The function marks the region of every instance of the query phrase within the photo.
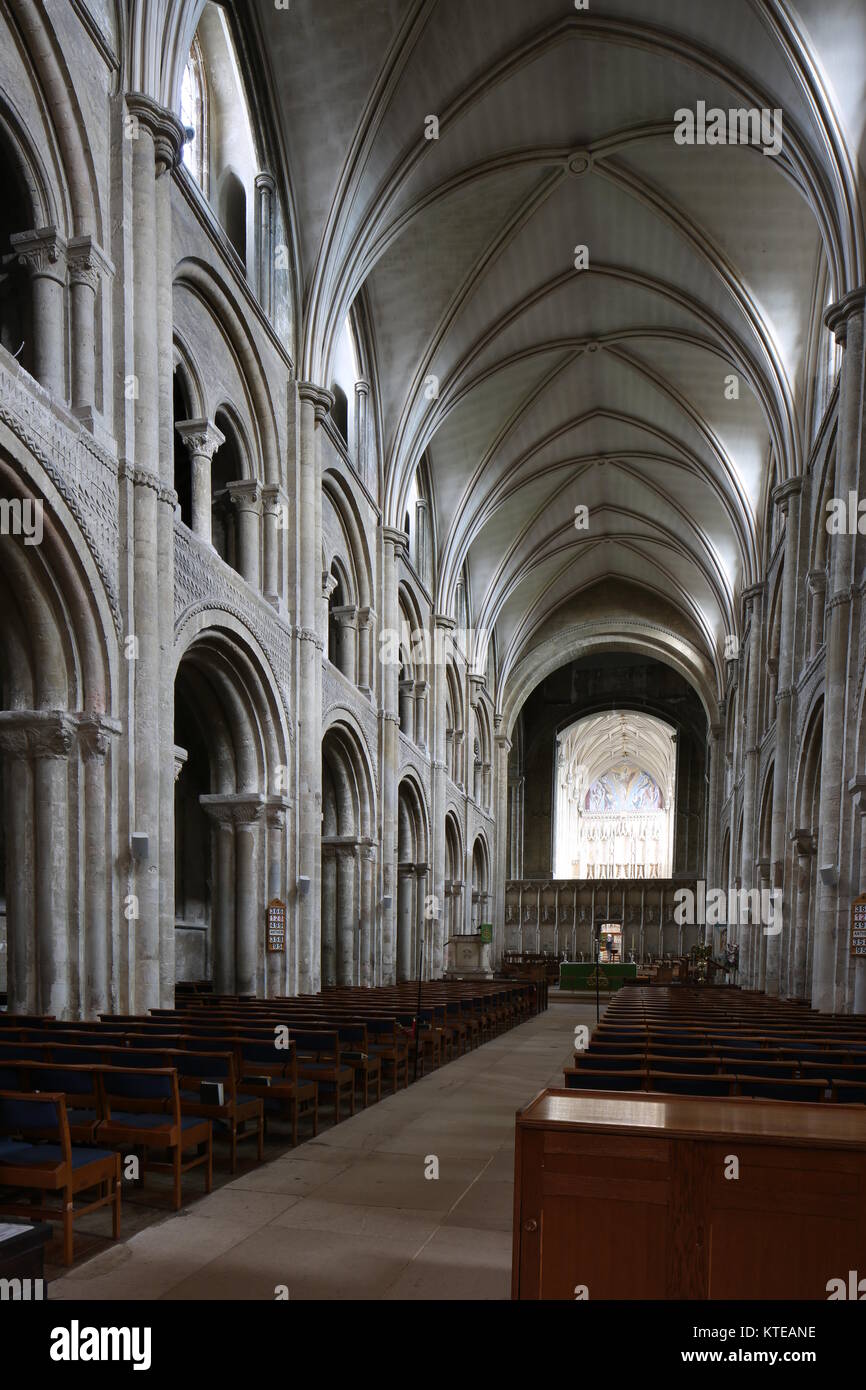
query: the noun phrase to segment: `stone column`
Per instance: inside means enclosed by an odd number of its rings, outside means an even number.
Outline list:
[[[432,695],[432,735],[431,750],[432,772],[431,822],[432,832],[432,889],[436,914],[433,922],[430,965],[432,978],[441,978],[444,967],[444,941],[450,930],[448,907],[445,900],[446,850],[445,844],[446,780],[448,773],[448,756],[446,726],[447,681],[446,672],[447,649],[454,626],[453,618],[437,613],[434,617],[433,648],[431,655],[433,684]]]
[[[826,594],[827,574],[825,569],[815,569],[808,572],[807,576],[810,599],[810,631],[809,660],[815,657],[824,639],[824,612],[826,601]]]
[[[84,769],[84,854],[85,858],[84,933],[84,978],[81,1001],[84,1017],[92,1019],[112,1008],[110,933],[107,908],[107,868],[109,860],[105,847],[110,843],[106,818],[106,765],[109,746],[109,729],[95,718],[81,726],[81,753]]]
[[[358,610],[358,684],[361,691],[369,697],[373,695],[373,629],[375,618],[375,612],[370,607],[363,607]]]
[[[788,946],[792,927],[790,916],[792,904],[791,884],[785,882],[787,839],[787,809],[790,768],[796,757],[796,750],[791,747],[792,709],[794,674],[794,642],[798,588],[797,581],[801,478],[788,480],[774,491],[773,500],[786,516],[780,623],[780,643],[778,665],[778,688],[776,694],[776,737],[773,782],[773,799],[771,833],[771,890],[782,890],[781,933],[766,936],[766,969],[765,988],[768,995],[778,995],[781,989],[782,933]],[[774,929],[779,926],[778,912],[774,912]]]
[[[255,180],[255,231],[256,287],[259,301],[266,316],[272,319],[274,310],[273,289],[275,254],[275,217],[274,213],[275,181],[271,174],[263,171],[257,174]]]
[[[817,837],[808,829],[795,831],[791,837],[797,864],[796,899],[794,906],[794,936],[789,985],[791,997],[798,1000],[805,999],[807,984],[807,949],[810,913],[814,895],[814,877]]]
[[[373,962],[374,958],[375,912],[376,848],[372,843],[365,843],[361,849],[361,889],[359,968],[361,986],[370,987],[374,981]]]
[[[92,428],[96,377],[95,316],[96,300],[101,274],[110,269],[105,258],[90,236],[79,236],[68,243],[67,255],[70,289],[71,399],[73,412]]]
[[[188,451],[190,460],[192,516],[192,531],[203,541],[211,545],[212,533],[212,457],[225,441],[225,435],[207,418],[176,422],[175,427]]]
[[[285,871],[288,810],[291,804],[289,798],[279,795],[269,797],[266,809],[267,845],[267,902],[276,899],[286,902],[286,886]],[[289,986],[290,972],[290,940],[287,921],[285,952],[282,958],[278,953],[268,954],[265,942],[265,998],[292,992]]]
[[[412,945],[414,881],[415,869],[414,864],[403,863],[398,865],[397,961],[396,968],[397,984],[413,979],[412,962]]]
[[[414,739],[415,727],[414,681],[410,679],[404,679],[399,681],[399,695],[400,729],[408,739]]]
[[[857,881],[851,885],[851,897],[856,897],[866,890],[866,776],[861,774],[854,777],[847,786],[852,795],[852,805],[859,837],[859,860]],[[849,966],[853,976],[848,991],[850,1010],[856,1014],[866,1014],[866,961],[862,958],[851,957]]]
[[[415,888],[416,922],[414,936],[412,966],[412,978],[417,978],[421,948],[423,943],[423,958],[420,965],[423,979],[430,979],[431,932],[432,920],[428,915],[427,892],[427,883],[429,867],[426,863],[416,863],[415,868]]]
[[[337,625],[337,665],[344,676],[354,684],[356,683],[357,667],[358,610],[356,606],[349,604],[330,609],[329,616],[334,618]]]
[[[250,819],[245,818],[236,825],[235,849],[237,884],[237,988],[239,993],[257,994],[259,945],[265,929],[260,910],[261,904],[259,889],[258,866],[259,819],[262,807],[250,808]]]
[[[843,533],[832,536],[831,569],[831,593],[827,614],[824,709],[820,790],[817,907],[812,968],[811,1006],[823,1012],[843,1011],[846,982],[837,968],[837,949],[842,941],[846,946],[851,885],[843,879],[841,866],[845,861],[842,846],[843,830],[842,801],[848,697],[848,664],[856,537]],[[840,380],[835,496],[847,500],[850,492],[857,492],[862,478],[866,475],[866,434],[863,429],[866,362],[864,351],[864,289],[858,289],[828,310],[824,321],[845,349]]]
[[[321,598],[321,558],[322,552],[320,427],[333,402],[332,394],[310,383],[297,384],[299,411],[299,497],[297,515],[298,575],[298,745],[299,771],[298,816],[299,873],[309,879],[309,892],[298,902],[299,958],[299,992],[317,993],[320,979],[320,914],[321,910],[320,855],[322,801],[322,660],[323,646],[318,609]]]
[[[385,656],[394,658],[383,662],[383,757],[382,780],[383,864],[383,893],[391,899],[391,906],[383,910],[383,983],[393,983],[395,976],[395,898],[397,894],[397,790],[399,767],[399,722],[398,701],[399,659],[393,651],[394,643],[390,641],[385,646]],[[406,533],[387,526],[383,530],[383,625],[389,633],[399,632],[398,581],[399,564],[406,547]]]
[[[30,272],[32,285],[32,326],[34,338],[34,375],[41,385],[60,400],[66,400],[64,300],[67,268],[66,263],[66,243],[54,225],[16,234],[10,237],[10,243],[19,260]]]
[[[223,818],[215,808],[205,807],[214,820],[215,891],[213,897],[213,915],[211,925],[214,987],[217,993],[231,993],[235,991],[237,974],[235,928],[235,844],[234,827],[230,819]]]
[[[415,681],[414,688],[414,741],[421,750],[426,751],[427,747],[427,711],[428,683],[424,680]]]
[[[284,594],[284,588],[281,578],[281,535],[285,528],[285,519],[288,514],[286,497],[280,486],[275,484],[268,484],[261,488],[262,506],[262,528],[263,576],[262,585],[264,596],[275,608],[280,609]]]
[[[336,851],[336,918],[337,940],[337,986],[350,986],[356,983],[355,968],[355,944],[358,928],[358,913],[356,895],[356,886],[358,859],[358,847],[355,843],[338,845]]]
[[[222,795],[203,794],[199,799],[202,809],[217,823],[217,874],[218,893],[214,931],[214,981],[229,980],[227,985],[216,983],[217,990],[225,992],[258,993],[259,957],[263,951],[264,925],[259,872],[259,828],[265,805],[265,797],[261,792]]]
[[[337,847],[331,843],[323,843],[321,851],[321,875],[322,879],[321,900],[321,987],[324,989],[336,987],[337,982]]]
[[[495,817],[493,920],[494,939],[492,953],[495,964],[500,962],[504,944],[502,937],[505,914],[505,887],[510,875],[509,871],[508,776],[511,741],[501,730],[501,716],[496,716],[494,741],[496,750],[495,777]]]
[[[137,1013],[170,1001],[174,985],[173,836],[174,783],[172,662],[163,661],[163,653],[173,649],[173,591],[174,519],[173,462],[171,446],[171,270],[169,172],[179,158],[184,133],[175,116],[144,95],[127,93],[126,101],[132,149],[132,252],[134,464],[125,471],[133,487],[132,583],[131,624],[138,655],[133,663],[134,799],[132,830],[148,836],[148,855],[132,864],[139,916],[134,924],[135,964],[130,1003]]]
[[[69,806],[69,756],[75,744],[72,722],[64,715],[33,715],[28,725],[27,734],[34,765],[35,873],[35,912],[38,1009],[62,1019],[74,1017],[75,1005],[72,995],[71,952],[77,952],[77,943],[70,942],[69,858],[68,810]]]
[[[35,920],[36,848],[33,804],[34,772],[26,730],[20,726],[21,717],[4,712],[0,714],[0,750],[3,756],[3,780],[6,850],[7,991],[9,1011],[13,1013],[39,1013],[36,928]]]
[[[416,515],[415,519],[416,527],[416,569],[423,584],[429,587],[430,581],[429,566],[427,549],[428,505],[426,499],[420,498],[416,501]]]
[[[257,480],[230,481],[228,488],[230,498],[238,513],[238,543],[240,571],[245,581],[256,590],[260,588],[261,522],[262,507],[261,490]]]
[[[464,753],[465,737],[465,729],[454,729],[452,741],[453,763],[453,780],[461,788],[465,787]]]
[[[707,846],[704,870],[707,883],[711,887],[719,887],[719,868],[718,823],[723,791],[722,778],[722,742],[724,735],[724,728],[722,723],[711,725],[709,733],[709,781],[707,799]]]
[[[754,877],[756,826],[756,795],[759,752],[758,743],[758,706],[761,666],[762,601],[763,586],[757,584],[743,592],[743,604],[751,608],[751,627],[749,639],[749,675],[746,707],[743,812],[742,884],[748,891],[754,887]],[[755,935],[761,931],[755,923],[738,924],[737,937],[740,944],[740,963],[747,977],[742,981],[744,988],[757,989],[755,966]]]
[[[355,433],[357,456],[357,467],[360,476],[369,487],[371,481],[368,477],[369,454],[368,439],[368,405],[370,389],[370,385],[368,381],[362,379],[355,382]]]

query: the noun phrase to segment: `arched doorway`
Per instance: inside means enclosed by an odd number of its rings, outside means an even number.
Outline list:
[[[465,930],[463,911],[463,852],[459,824],[453,813],[447,812],[445,823],[445,847],[446,869],[445,881],[446,913],[445,938],[458,934],[462,934]]]
[[[396,966],[398,983],[418,977],[419,962],[423,943],[422,971],[429,978],[431,943],[427,926],[429,920],[426,911],[428,860],[427,818],[421,793],[413,779],[403,778],[398,787],[398,881]]]
[[[823,702],[819,702],[811,714],[803,740],[797,779],[795,828],[793,838],[796,855],[795,889],[791,906],[793,921],[793,944],[788,961],[788,992],[793,999],[803,1000],[808,997],[812,971],[815,919],[817,908],[817,858],[823,731]]]
[[[114,631],[103,587],[83,540],[77,539],[60,497],[34,461],[16,446],[8,453],[0,447],[0,509],[3,537],[0,547],[0,801],[2,816],[0,941],[5,943],[6,988],[10,1011],[68,1018],[114,1008],[125,996],[131,931],[114,898],[113,866],[106,861],[105,830],[110,808],[115,736],[120,726],[111,716],[114,683],[110,667]],[[28,471],[39,485],[27,483]]]
[[[371,983],[376,961],[381,958],[379,944],[373,941],[373,913],[375,797],[368,759],[359,735],[347,723],[337,722],[325,732],[322,744],[322,861],[321,884],[321,988]]]
[[[293,967],[289,939],[282,955],[265,956],[265,906],[272,897],[285,900],[288,739],[282,711],[262,655],[243,634],[217,626],[204,628],[182,654],[175,681],[175,897],[176,975],[178,979],[211,979],[217,992],[284,993]]]
[[[472,864],[472,929],[477,932],[482,922],[488,921],[489,898],[489,858],[486,843],[483,836],[479,835],[476,839],[473,847]]]

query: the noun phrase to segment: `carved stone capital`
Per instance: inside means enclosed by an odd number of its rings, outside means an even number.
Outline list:
[[[791,497],[799,494],[802,489],[802,477],[786,479],[773,490],[772,499],[774,503],[783,513],[787,513],[788,502]]]
[[[286,795],[276,794],[267,798],[265,812],[266,823],[270,829],[277,829],[281,830],[285,827],[287,814],[292,804],[292,799]]]
[[[835,336],[837,343],[844,346],[846,342],[848,324],[851,317],[858,313],[862,314],[866,303],[866,288],[858,287],[827,308],[824,315],[824,324]]]
[[[41,758],[58,759],[67,758],[75,746],[76,736],[76,727],[72,718],[65,713],[50,711],[2,711],[0,715],[0,753],[9,758]]]
[[[208,419],[194,419],[175,423],[175,428],[192,457],[206,457],[209,461],[225,441],[225,435]]]
[[[143,125],[153,140],[157,176],[172,169],[180,162],[186,131],[175,114],[143,93],[127,93],[125,100],[128,113],[125,134],[130,139],[138,138],[138,127]]]
[[[17,256],[19,263],[27,268],[33,277],[45,277],[63,284],[66,278],[66,244],[55,225],[14,234],[10,238],[10,243]]]
[[[79,721],[78,727],[80,751],[84,760],[103,760],[107,754],[113,739],[117,738],[122,731],[122,727],[119,721],[103,716],[93,715]]]
[[[832,610],[837,607],[848,604],[853,600],[854,587],[850,585],[845,588],[841,589],[834,593],[828,601],[827,606],[828,610]]]
[[[278,484],[267,484],[262,486],[261,491],[263,513],[268,516],[279,516],[281,512],[287,505],[288,500],[286,495]]]
[[[302,402],[312,404],[316,423],[321,423],[333,407],[334,397],[331,391],[314,383],[305,381],[298,381],[297,388],[299,397]]]
[[[809,857],[817,852],[817,835],[809,828],[801,828],[791,832],[790,839],[799,857]]]
[[[113,274],[114,267],[89,234],[70,239],[67,248],[67,265],[71,285],[86,284],[95,294],[98,288],[101,276]]]
[[[827,584],[827,574],[825,568],[819,568],[808,571],[807,576],[808,584],[810,591],[813,595],[825,592]]]
[[[341,626],[348,628],[353,628],[356,626],[358,610],[356,606],[351,604],[334,607],[330,609],[330,616],[334,618]]]
[[[252,512],[257,515],[261,515],[261,489],[257,479],[232,481],[227,484],[227,489],[231,502],[242,512]]]
[[[386,545],[393,546],[395,561],[400,559],[408,550],[408,538],[405,532],[397,528],[387,526],[383,526],[383,539]]]
[[[199,798],[199,802],[205,812],[218,824],[227,825],[237,828],[251,827],[261,821],[265,806],[265,796],[261,793],[242,793],[225,795],[202,794]]]

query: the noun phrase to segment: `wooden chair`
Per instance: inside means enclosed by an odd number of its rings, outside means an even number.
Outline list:
[[[100,1148],[83,1148],[72,1145],[67,1117],[65,1098],[62,1093],[42,1092],[37,1094],[0,1091],[0,1187],[20,1188],[32,1193],[59,1193],[62,1201],[63,1261],[68,1267],[73,1261],[73,1222],[76,1217],[106,1205],[112,1205],[112,1238],[119,1237],[121,1209],[120,1155]],[[0,1213],[57,1220],[58,1212],[54,1206],[7,1202],[0,1203]],[[100,1189],[98,1198],[75,1210],[74,1200],[77,1195],[92,1188]]]
[[[277,1049],[273,1041],[240,1039],[236,1040],[241,1085],[245,1093],[261,1099],[266,1122],[269,1112],[287,1113],[292,1127],[292,1145],[297,1146],[299,1115],[308,1111],[312,1118],[312,1136],[318,1135],[318,1087],[316,1081],[298,1078],[297,1055],[293,1041],[287,1049]]]
[[[182,1200],[181,1183],[183,1174],[200,1165],[205,1165],[205,1192],[212,1190],[212,1126],[209,1120],[193,1116],[182,1117],[177,1072],[171,1069],[132,1068],[128,1069],[105,1067],[99,1073],[105,1117],[96,1131],[99,1141],[117,1147],[139,1148],[143,1151],[142,1180],[145,1166],[173,1173],[173,1209],[180,1210]],[[169,1163],[153,1161],[149,1156],[152,1150],[168,1150],[172,1156]],[[184,1162],[183,1153],[192,1148],[197,1150],[196,1156]]]
[[[396,1094],[402,1077],[403,1086],[408,1088],[408,1040],[404,1031],[400,1029],[393,1018],[368,1018],[366,1022],[370,1053],[380,1057],[385,1077],[391,1080],[393,1093]]]
[[[224,1127],[229,1134],[230,1150],[230,1170],[234,1174],[237,1168],[237,1146],[240,1139],[257,1138],[257,1158],[260,1163],[263,1158],[264,1121],[262,1100],[256,1096],[238,1094],[234,1051],[216,1052],[192,1052],[184,1050],[171,1054],[178,1073],[182,1115],[197,1116],[210,1119],[216,1127]],[[201,1100],[201,1083],[209,1081],[223,1085],[223,1103],[219,1104]],[[254,1127],[246,1131],[245,1127],[250,1121]]]
[[[341,1047],[338,1033],[333,1031],[326,1032],[308,1031],[291,1028],[291,1035],[297,1054],[297,1069],[299,1077],[315,1081],[319,1089],[319,1097],[324,1092],[333,1094],[335,1121],[338,1125],[341,1118],[341,1106],[344,1099],[348,1099],[351,1116],[355,1113],[354,1071],[341,1060]]]

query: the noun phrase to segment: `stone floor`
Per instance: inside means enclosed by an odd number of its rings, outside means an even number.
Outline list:
[[[507,1299],[510,1295],[515,1111],[547,1085],[562,1085],[562,1067],[570,1058],[575,1025],[595,1023],[595,1002],[558,999],[553,991],[548,1011],[269,1163],[254,1167],[178,1213],[138,1231],[50,1283],[51,1299],[274,1299],[278,1288],[291,1299]]]

